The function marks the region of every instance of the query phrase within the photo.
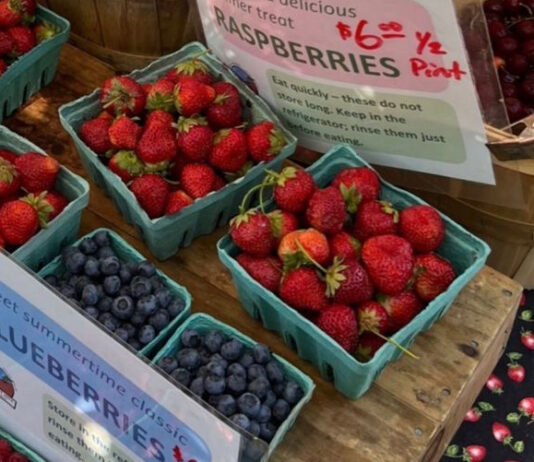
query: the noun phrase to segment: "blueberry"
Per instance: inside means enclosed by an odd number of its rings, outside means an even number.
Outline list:
[[[211,353],[207,348],[203,347],[199,348],[201,349],[198,349],[200,356],[201,363],[202,365],[206,365],[210,362],[211,358]]]
[[[92,284],[92,282],[87,276],[83,275],[78,277],[76,283],[74,287],[79,298],[80,296],[81,298],[84,289],[88,284]]]
[[[271,413],[271,409],[267,406],[263,404],[260,408],[260,410],[256,419],[259,423],[265,423],[270,421],[271,419],[272,414]]]
[[[137,351],[141,350],[142,346],[138,340],[136,339],[138,338],[130,338],[128,341],[128,343],[133,349]]]
[[[220,361],[210,361],[206,366],[206,368],[211,375],[219,377],[224,377],[226,372],[225,369]]]
[[[171,377],[179,383],[187,387],[188,387],[191,382],[191,374],[187,369],[181,368],[177,368],[170,373]]]
[[[245,377],[236,375],[231,375],[227,377],[227,387],[228,391],[235,395],[239,395],[245,392],[247,388],[247,382]]]
[[[129,320],[130,323],[135,326],[140,326],[145,323],[146,318],[147,317],[143,314],[139,312],[134,312],[134,313]]]
[[[102,298],[99,300],[97,307],[102,313],[111,311],[113,300],[111,297],[106,296]]]
[[[200,377],[204,378],[208,376],[209,373],[207,368],[204,364],[204,366],[199,367],[196,373],[196,377]]]
[[[247,369],[247,374],[249,381],[252,381],[260,377],[267,377],[267,375],[266,371],[264,367],[258,364],[253,364]]]
[[[182,332],[180,339],[183,346],[190,348],[199,348],[202,344],[202,339],[200,335],[196,330],[192,329],[187,329]]]
[[[58,285],[58,280],[56,276],[52,274],[45,276],[44,279],[50,286],[55,287]]]
[[[98,292],[99,300],[104,297],[106,296],[103,286],[101,284],[97,284],[99,285],[96,285],[97,291]]]
[[[74,288],[75,288],[80,276],[76,275],[71,275],[71,276],[67,278],[66,275],[64,278],[66,282]]]
[[[207,401],[211,406],[216,408],[222,395],[209,395]]]
[[[149,281],[151,285],[152,289],[153,292],[161,288],[165,287],[165,284],[163,280],[159,275],[155,274],[149,278]]]
[[[161,309],[148,318],[148,323],[155,328],[158,333],[168,326],[170,321],[168,313],[166,310]]]
[[[172,296],[169,290],[165,287],[162,287],[155,290],[154,294],[160,306],[160,307],[165,308],[168,306],[171,300]]]
[[[237,400],[237,404],[239,411],[248,417],[253,419],[257,417],[259,413],[261,407],[261,403],[259,398],[255,395],[251,393],[243,393]]]
[[[99,263],[97,259],[93,257],[88,257],[85,263],[84,267],[84,271],[85,275],[93,279],[99,278],[101,273],[100,272]]]
[[[216,330],[212,330],[205,335],[204,342],[206,347],[213,353],[218,353],[222,346],[225,341],[225,335],[221,332]]]
[[[142,261],[138,266],[137,270],[137,274],[144,277],[149,278],[155,275],[156,273],[156,268],[155,266],[152,262],[148,261]]]
[[[97,319],[100,313],[98,309],[93,306],[86,306],[84,309],[85,312],[92,318]]]
[[[146,278],[139,276],[135,276],[132,280],[130,284],[130,289],[133,297],[137,299],[141,298],[150,294],[151,294],[152,290],[150,283]]]
[[[94,234],[93,239],[96,244],[100,247],[105,247],[110,245],[110,237],[108,232],[103,230],[101,230]]]
[[[79,251],[77,247],[71,245],[64,248],[61,253],[63,260],[65,260],[71,255]]]
[[[224,376],[217,376],[212,374],[208,374],[204,381],[204,387],[206,392],[212,395],[219,395],[225,392],[226,385],[226,381]]]
[[[292,381],[288,381],[286,385],[283,393],[283,397],[289,404],[294,405],[300,401],[304,394],[302,389],[296,382]]]
[[[96,255],[99,260],[103,260],[110,257],[116,257],[115,253],[111,247],[102,247],[97,251]]]
[[[191,392],[200,397],[204,394],[204,379],[200,377],[194,379],[191,383],[189,387],[191,391]]]
[[[239,363],[244,366],[247,370],[253,363],[254,365],[254,359],[251,353],[247,352],[245,352],[239,360]]]
[[[65,267],[70,273],[74,274],[78,274],[82,273],[87,258],[82,252],[76,251],[78,252],[73,252],[66,257],[65,262]]]
[[[259,437],[260,433],[260,424],[256,421],[251,419],[248,431],[251,434],[255,437]]]
[[[185,307],[185,303],[180,297],[176,297],[169,303],[170,304],[166,307],[172,319],[173,319],[177,316],[182,312],[184,311]]]
[[[226,360],[231,361],[235,361],[241,357],[243,349],[243,345],[239,340],[233,339],[221,345],[221,354]]]
[[[111,296],[116,295],[119,291],[121,287],[121,282],[120,278],[116,275],[111,275],[113,276],[108,276],[104,279],[103,284],[103,288],[106,294],[110,295]]]
[[[121,265],[119,259],[114,256],[110,256],[100,261],[100,270],[103,275],[107,276],[114,275],[118,274]]]
[[[277,427],[271,422],[266,422],[268,423],[264,423],[260,424],[260,438],[269,443],[271,442],[275,435],[277,430]]]
[[[220,396],[216,407],[219,412],[228,417],[229,417],[236,413],[237,407],[235,399],[230,395],[226,394]]]
[[[289,404],[286,400],[282,399],[278,399],[275,403],[272,408],[272,415],[277,421],[282,422],[286,419],[290,412],[291,408]]]
[[[89,237],[85,237],[81,242],[79,246],[79,250],[85,254],[88,255],[92,255],[98,250],[98,246],[95,241],[91,238]]]
[[[129,338],[128,332],[124,329],[120,327],[119,328],[115,330],[115,335],[119,337],[122,341],[127,342],[128,342]]]
[[[150,316],[154,314],[158,309],[158,305],[155,296],[150,294],[143,297],[138,300],[136,306],[136,310],[146,316]]]
[[[156,335],[155,329],[152,326],[148,325],[143,325],[139,330],[138,334],[138,338],[139,342],[143,345],[147,345],[155,339]]]
[[[248,388],[247,388],[249,392],[254,394],[261,400],[265,398],[271,386],[267,378],[265,377],[259,377],[254,380],[248,384]]]
[[[177,353],[177,358],[180,366],[189,370],[192,370],[199,367],[200,361],[200,356],[197,350],[195,350],[190,348],[186,348],[181,350]]]
[[[161,369],[168,374],[171,374],[174,370],[178,368],[178,363],[177,359],[173,356],[167,356],[162,358],[157,362],[157,366]]]
[[[121,295],[132,297],[131,290],[129,286],[122,286],[118,293],[119,296],[123,296]]]
[[[256,344],[252,350],[252,354],[256,363],[263,365],[267,363],[272,359],[272,355],[271,351],[268,346],[261,344]]]
[[[237,363],[231,363],[227,370],[227,375],[234,375],[239,376],[245,378],[247,377],[247,373],[246,370],[241,364]]]
[[[268,378],[272,384],[281,383],[284,381],[284,371],[282,367],[279,362],[275,360],[271,360],[265,367],[266,373]]]
[[[274,405],[277,399],[277,396],[273,390],[269,390],[267,393],[266,397],[263,399],[263,403],[264,405],[269,407],[270,409]]]
[[[275,394],[279,397],[283,397],[283,396],[287,382],[284,380],[285,381],[274,385],[273,386],[273,390]]]
[[[121,320],[129,320],[133,316],[134,312],[134,306],[133,301],[130,297],[126,296],[119,296],[113,301],[111,311],[114,316]]]
[[[247,431],[250,425],[250,421],[248,417],[246,415],[242,414],[235,414],[231,417],[231,421],[236,425],[246,431]]]
[[[98,321],[107,329],[113,332],[116,330],[119,324],[118,320],[110,313],[103,313],[98,317]]]
[[[131,281],[133,276],[130,270],[127,265],[123,263],[119,271],[119,276],[123,284],[129,284]]]
[[[89,284],[84,287],[81,297],[81,301],[84,306],[95,306],[99,300],[99,296],[98,291],[96,286],[92,284]]]
[[[228,367],[228,361],[222,357],[219,353],[216,353],[212,355],[211,354],[210,361],[222,362],[221,363],[225,369]]]
[[[73,299],[76,297],[76,293],[75,289],[71,286],[67,284],[60,288],[60,292],[64,297]]]
[[[130,338],[134,337],[137,331],[137,330],[132,324],[128,323],[122,323],[120,327],[125,330],[128,334],[128,338]]]

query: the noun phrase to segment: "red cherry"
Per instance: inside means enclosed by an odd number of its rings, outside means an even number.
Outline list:
[[[515,14],[520,13],[522,8],[520,0],[504,0],[504,8],[507,13],[511,14]]]
[[[530,19],[522,21],[515,26],[514,30],[521,38],[526,39],[534,38],[534,20]]]
[[[522,102],[516,98],[505,98],[504,100],[508,116],[513,123],[525,117],[526,113],[525,108]],[[534,81],[533,86],[534,88]]]
[[[504,385],[500,378],[493,374],[491,374],[487,381],[485,385],[488,389],[494,393],[498,394],[502,394]]]
[[[530,350],[534,350],[534,336],[531,331],[525,331],[521,333],[521,341],[524,346]]]
[[[495,46],[497,53],[501,56],[506,57],[511,55],[515,53],[519,50],[519,44],[518,40],[510,36],[499,38],[496,42],[496,46]]]
[[[519,93],[518,90],[517,85],[510,83],[505,82],[501,84],[501,86],[504,97],[517,98]]]
[[[485,17],[488,24],[495,21],[502,21],[502,16],[498,14],[493,12],[488,12],[490,13],[486,13]]]
[[[520,383],[524,381],[525,377],[525,369],[523,366],[519,365],[517,366],[513,366],[508,368],[507,374],[509,378],[513,381],[517,383]]]
[[[496,422],[492,425],[492,429],[493,435],[496,441],[501,442],[502,442],[507,438],[511,436],[511,432],[509,428],[505,425],[498,422]]]
[[[504,6],[501,0],[487,0],[484,4],[484,11],[487,13],[493,13],[502,14],[506,11],[505,10]]]
[[[534,39],[530,39],[525,41],[524,41],[521,46],[521,53],[525,55],[528,59],[531,64],[534,64]]]
[[[464,422],[474,423],[478,422],[481,418],[481,413],[473,408],[469,409],[471,410],[468,410],[464,417]]]
[[[494,21],[488,24],[488,29],[491,40],[495,42],[501,38],[505,37],[509,35],[508,29],[506,27],[503,22],[499,21]]]
[[[518,410],[519,410],[526,415],[530,417],[534,417],[534,398],[532,397],[527,397],[529,398],[525,398],[519,402],[518,406]]]
[[[515,53],[509,57],[506,61],[506,67],[508,71],[516,75],[522,76],[528,70],[529,66],[529,61],[525,55],[519,53]]]
[[[470,445],[465,448],[466,453],[469,457],[470,462],[481,462],[485,459],[487,452],[485,447],[477,445]]]

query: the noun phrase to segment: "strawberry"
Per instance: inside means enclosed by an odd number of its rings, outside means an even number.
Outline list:
[[[109,130],[109,138],[112,145],[115,149],[135,150],[142,133],[143,129],[129,117],[124,115],[121,115],[113,122]]]
[[[185,192],[181,190],[177,190],[169,194],[167,205],[165,209],[165,215],[172,215],[179,212],[184,208],[192,204],[194,200],[189,196]]]
[[[251,157],[256,163],[265,162],[269,162],[279,154],[287,143],[282,132],[270,121],[264,121],[250,128],[246,133],[247,146]]]
[[[161,127],[165,127],[171,129],[173,125],[174,121],[172,114],[164,111],[158,110],[150,112],[147,116],[144,127],[145,131],[146,130],[153,128],[156,126]]]
[[[4,249],[6,244],[5,243],[5,242],[3,238],[0,233],[0,249]],[[1,452],[0,455],[1,457]],[[1,209],[1,205],[0,207]]]
[[[337,233],[342,230],[347,217],[344,200],[342,195],[338,189],[334,187],[329,187],[324,189],[320,189],[315,192],[310,199],[306,213],[307,219],[311,226],[326,234],[332,235]]]
[[[175,84],[184,80],[191,79],[199,81],[199,82],[208,85],[212,85],[213,79],[206,64],[204,64],[199,58],[193,58],[193,59],[179,63],[166,75],[166,78],[172,80]]]
[[[177,153],[177,147],[173,130],[165,126],[151,125],[151,127],[144,130],[136,149],[137,154],[144,163],[154,166],[165,164],[166,165],[176,157]]]
[[[0,30],[0,56],[6,55],[10,54],[13,50],[15,43],[11,35],[4,31]]]
[[[215,175],[215,179],[212,186],[212,191],[217,191],[221,189],[226,186],[227,183],[226,182],[220,175]]]
[[[521,342],[526,348],[530,350],[534,350],[534,334],[530,331],[526,330],[522,330],[521,333]]]
[[[55,218],[66,208],[69,202],[63,195],[56,191],[46,191],[38,194],[38,196],[44,193],[43,200],[52,208],[47,218],[47,222],[51,222]]]
[[[342,304],[353,305],[368,301],[372,298],[374,291],[372,283],[367,272],[359,263],[354,260],[343,262],[338,259],[335,259],[333,265],[326,271],[327,295],[333,298],[334,302]]]
[[[16,0],[0,0],[0,29],[6,29],[15,26],[21,22],[23,18],[23,14],[18,1]]]
[[[0,438],[0,458],[6,458],[10,456],[14,451],[12,447],[8,441]]]
[[[445,236],[445,229],[444,224],[438,212],[433,208],[427,205],[415,205],[401,211],[399,226],[400,234],[411,243],[415,251],[419,253],[427,253],[436,250],[441,244]]]
[[[133,151],[120,151],[112,156],[108,163],[108,168],[122,179],[125,183],[129,183],[134,178],[141,175],[144,170],[143,164]]]
[[[205,160],[211,152],[214,139],[214,134],[211,128],[208,126],[205,117],[194,116],[190,118],[180,117],[176,126],[177,130],[176,143],[179,150],[190,162],[200,162]]]
[[[490,403],[481,401],[478,404],[467,411],[464,417],[464,422],[475,423],[479,422],[484,413],[495,411],[495,408]]]
[[[109,130],[112,124],[111,120],[99,117],[86,122],[81,126],[80,135],[85,144],[94,152],[99,155],[104,155],[113,148],[109,136]]]
[[[359,362],[368,362],[373,359],[378,350],[384,345],[385,342],[386,341],[369,332],[364,332],[360,337],[359,343],[356,349],[355,355]]]
[[[380,192],[380,182],[376,173],[371,169],[364,167],[357,167],[343,170],[337,174],[332,183],[332,186],[339,188],[347,204],[349,213],[355,213],[359,204],[368,201],[378,199]]]
[[[100,101],[105,110],[111,114],[117,115],[122,114],[129,116],[133,116],[140,115],[144,110],[146,103],[146,95],[141,85],[131,78],[127,76],[117,76],[106,80],[102,86],[100,94]]]
[[[422,302],[417,297],[415,293],[411,291],[406,291],[393,296],[379,296],[379,301],[385,308],[389,316],[389,332],[392,334],[403,328],[405,326],[422,310],[423,306]]]
[[[47,191],[44,191],[38,194],[30,193],[25,197],[20,200],[28,204],[34,208],[38,215],[39,221],[39,226],[42,228],[46,228],[48,225],[51,216],[54,211],[53,206],[47,201],[45,199],[47,195]]]
[[[348,306],[339,304],[335,304],[323,310],[319,315],[317,322],[318,327],[330,336],[348,352],[352,354],[355,350],[357,346],[359,338],[359,334],[358,323],[354,311]]]
[[[36,11],[37,7],[37,0],[19,0],[20,2],[20,7],[24,15],[30,17],[34,15]]]
[[[30,205],[22,200],[16,200],[4,204],[0,209],[0,233],[7,244],[14,246],[19,246],[24,244],[32,237],[36,234],[39,229],[39,216],[35,209]]]
[[[415,272],[416,278],[414,284],[414,288],[420,299],[426,302],[430,302],[442,293],[445,292],[456,277],[454,269],[448,261],[431,252],[430,254],[420,255],[416,257],[415,264]]]
[[[511,352],[506,354],[506,355],[510,361],[507,365],[507,374],[510,379],[511,380],[517,383],[521,383],[525,380],[526,371],[524,367],[518,362],[523,356],[521,353]]]
[[[326,236],[312,228],[307,230],[299,230],[291,232],[283,237],[278,248],[278,255],[284,263],[286,269],[292,269],[306,264],[311,265],[314,261],[320,265],[326,264],[330,259],[330,249]]]
[[[21,178],[14,164],[8,161],[3,158],[0,158],[0,198],[8,197],[16,193],[19,189],[21,185]]]
[[[0,76],[2,76],[7,70],[7,64],[1,57],[0,59]]]
[[[164,212],[167,202],[170,188],[168,183],[164,179],[157,175],[153,174],[145,174],[134,179],[129,187],[139,202],[141,206],[147,213],[150,218],[154,219],[162,216]]]
[[[386,335],[389,327],[389,316],[385,308],[381,304],[376,301],[368,301],[358,305],[356,313],[361,333],[368,331],[371,332],[377,332],[382,335]]]
[[[215,172],[209,165],[194,163],[184,165],[180,174],[180,179],[181,185],[185,192],[194,199],[200,198],[205,196],[213,190],[213,186],[216,179]]]
[[[364,244],[362,250],[362,258],[365,265],[374,284],[379,291],[389,295],[393,295],[401,293],[406,287],[412,276],[414,264],[414,258],[412,248],[408,241],[395,235],[385,235],[370,238]]]
[[[26,26],[15,26],[6,30],[13,40],[14,44],[11,54],[18,57],[28,52],[36,46],[36,40],[32,30]]]
[[[274,192],[274,198],[276,203],[282,210],[294,213],[298,213],[303,212],[307,208],[309,201],[314,193],[316,188],[313,177],[307,171],[291,167],[287,167],[279,174],[270,173],[275,185]]]
[[[297,230],[299,226],[299,222],[296,216],[288,212],[283,211],[279,210],[275,210],[267,214],[271,223],[272,233],[278,245],[283,237],[292,232]]]
[[[175,83],[169,79],[163,78],[154,83],[151,87],[148,93],[146,103],[146,109],[150,111],[161,110],[168,112],[173,112],[175,108],[174,103],[174,91]]]
[[[279,293],[282,300],[292,307],[298,310],[319,311],[325,309],[328,305],[328,301],[326,297],[326,286],[319,276],[315,269],[307,267],[303,267],[289,271],[283,278],[280,287]]]
[[[361,253],[361,245],[359,241],[348,233],[344,231],[342,231],[330,237],[330,245],[332,257],[338,257],[344,261],[359,260]]]
[[[16,453],[11,455],[7,462],[29,462],[29,459],[25,456],[19,453]]]
[[[358,208],[356,219],[354,225],[354,234],[360,241],[364,241],[370,237],[387,234],[397,234],[399,215],[397,211],[390,202],[371,200],[363,203]]]
[[[246,212],[242,211],[239,215],[232,219],[230,233],[235,244],[243,251],[255,257],[264,257],[270,254],[273,248],[274,244],[270,221],[266,215],[255,210],[250,210]]]
[[[212,87],[191,79],[183,81],[176,85],[174,92],[176,109],[182,116],[189,117],[195,114],[199,114],[211,104],[215,98],[215,91]]]
[[[22,182],[22,188],[29,192],[34,192],[47,190],[52,190],[60,170],[60,166],[58,162],[51,157],[34,152],[29,152],[16,158],[15,165],[20,174]]]
[[[480,445],[470,445],[465,448],[465,458],[470,462],[483,462],[487,454],[487,451],[485,447]]]
[[[60,31],[59,27],[51,23],[45,21],[39,24],[38,24],[33,28],[33,32],[36,39],[37,45],[57,35]]]
[[[282,262],[277,258],[273,256],[263,257],[256,257],[243,253],[236,257],[236,259],[240,265],[244,268],[251,277],[268,290],[274,293],[277,293],[280,285],[282,274]]]
[[[532,418],[530,419],[534,418],[534,398],[532,397],[528,397],[521,400],[518,405],[518,409],[523,415]]]
[[[221,81],[213,85],[216,95],[211,105],[207,108],[206,113],[207,118],[211,126],[218,129],[230,128],[242,124],[242,107],[239,92],[235,86],[230,83]]]
[[[17,156],[14,152],[5,149],[1,149],[0,147],[0,158],[5,160],[13,164],[15,163]]]
[[[245,134],[239,129],[232,128],[221,130],[215,135],[213,147],[208,156],[208,162],[223,172],[237,172],[245,165],[248,155]]]
[[[493,393],[496,394],[502,394],[503,392],[504,384],[500,378],[493,374],[491,374],[485,384],[485,387]]]

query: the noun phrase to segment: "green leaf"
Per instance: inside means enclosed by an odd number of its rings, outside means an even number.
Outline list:
[[[523,355],[520,353],[514,352],[512,352],[507,354],[508,358],[513,361],[516,361],[522,358]]]
[[[477,405],[482,411],[487,412],[494,411],[495,409],[493,405],[490,403],[481,401],[477,403]]]
[[[509,413],[506,418],[507,422],[516,424],[520,422],[521,418],[521,415],[517,413]]]
[[[523,441],[519,440],[520,441],[516,441],[512,447],[513,450],[517,453],[523,453],[525,448],[525,445]]]
[[[520,315],[520,319],[524,321],[531,321],[533,317],[533,312],[530,310],[523,310]]]
[[[449,457],[453,457],[457,455],[459,453],[460,449],[461,448],[457,445],[449,445],[446,451],[445,455]]]

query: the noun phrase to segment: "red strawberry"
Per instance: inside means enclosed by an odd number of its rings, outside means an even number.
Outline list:
[[[287,143],[282,132],[270,121],[264,121],[254,126],[247,130],[246,135],[248,150],[252,158],[256,163],[265,162],[269,162],[279,154]]]
[[[245,269],[250,276],[268,290],[274,293],[277,293],[280,285],[282,274],[282,262],[277,258],[272,256],[264,257],[254,257],[248,254],[242,253],[235,258],[241,266]]]
[[[526,348],[530,350],[534,350],[534,334],[530,331],[521,330],[521,342]]]
[[[12,27],[17,25],[22,21],[23,15],[19,2],[16,0],[0,0],[0,28],[4,29]]]
[[[0,440],[0,457],[4,457],[4,458],[9,456],[13,453],[13,449],[9,442],[7,440],[1,439]]]
[[[478,445],[470,445],[465,448],[465,455],[469,458],[469,462],[480,462],[484,461],[485,457],[486,457],[487,451],[485,447]]]
[[[362,259],[377,290],[386,294],[392,295],[401,293],[406,287],[412,276],[414,264],[414,260],[413,251],[411,245],[404,239],[394,235],[386,235],[369,238],[364,244],[362,250]]]
[[[108,164],[108,168],[122,179],[125,183],[129,183],[134,178],[141,175],[144,171],[144,167],[141,161],[133,151],[119,151],[111,158]]]
[[[534,398],[532,397],[528,397],[521,400],[518,405],[518,410],[524,415],[528,417],[534,417]]]
[[[389,317],[389,332],[393,334],[408,324],[422,310],[423,305],[413,291],[406,291],[397,295],[391,296],[383,296],[379,297],[379,301],[384,307],[388,313]]]
[[[90,149],[98,155],[104,155],[113,148],[109,136],[109,130],[112,124],[111,120],[99,117],[86,122],[81,126],[80,133],[81,138]]]
[[[168,112],[172,112],[174,109],[174,91],[175,83],[169,79],[163,78],[154,83],[151,87],[148,93],[146,103],[146,109],[150,111],[161,110]]]
[[[399,226],[400,234],[411,243],[415,251],[421,253],[427,253],[436,250],[441,244],[445,235],[445,228],[442,220],[438,212],[433,208],[427,205],[416,205],[405,209],[401,211]]]
[[[329,307],[320,312],[317,322],[318,327],[330,336],[348,352],[352,354],[355,350],[358,344],[359,334],[358,323],[354,311],[349,307],[344,305],[336,304]]]
[[[46,191],[38,194],[44,194],[44,201],[51,207],[51,211],[47,218],[47,222],[51,222],[55,218],[66,208],[69,202],[63,195],[56,191]]]
[[[227,183],[226,182],[221,176],[217,175],[215,175],[215,179],[212,186],[212,191],[217,191],[221,189],[226,186]]]
[[[374,171],[365,167],[354,168],[346,169],[338,173],[332,182],[332,186],[339,188],[346,200],[349,212],[354,213],[360,203],[372,200],[377,200],[380,193],[380,182],[378,177]]]
[[[172,129],[167,127],[152,124],[152,126],[144,131],[137,145],[136,152],[140,159],[146,164],[154,166],[168,165],[177,155],[177,148],[175,140],[175,135]]]
[[[28,458],[25,456],[19,453],[17,453],[11,455],[7,462],[29,462]]]
[[[1,57],[0,59],[0,76],[2,76],[7,70],[7,64]]]
[[[97,117],[98,118],[106,120],[112,123],[115,119],[115,118],[113,115],[106,111],[102,111]]]
[[[290,306],[298,310],[320,311],[324,309],[328,306],[328,301],[326,297],[326,286],[319,276],[315,269],[307,267],[303,267],[289,271],[283,278],[279,290],[281,299]]]
[[[213,186],[216,179],[215,171],[209,165],[194,163],[184,165],[180,174],[180,179],[181,185],[185,192],[194,199],[200,198],[205,196],[213,190]]]
[[[504,385],[501,379],[492,373],[485,384],[486,388],[496,394],[502,394],[503,392]]]
[[[238,129],[233,128],[221,130],[215,135],[213,147],[208,156],[209,163],[223,172],[237,172],[245,165],[248,155],[245,136],[243,132]]]
[[[15,56],[21,56],[26,53],[33,49],[36,45],[36,40],[32,30],[26,26],[15,26],[10,28],[6,31],[11,37],[13,39],[14,45],[11,53]]]
[[[205,160],[211,152],[213,146],[214,136],[212,129],[208,126],[205,118],[196,116],[189,118],[181,117],[176,125],[177,131],[176,141],[178,149],[190,162],[200,162]]]
[[[414,285],[414,289],[420,298],[426,302],[430,302],[442,293],[445,292],[456,277],[454,269],[448,261],[434,254],[418,255],[415,261],[415,271],[416,277]]]
[[[359,263],[354,260],[350,260],[346,262],[335,260],[333,265],[328,269],[326,274],[327,290],[328,296],[333,297],[335,303],[354,305],[368,301],[372,298],[374,291],[372,283],[367,272]]]
[[[278,245],[280,243],[281,239],[288,234],[292,232],[297,230],[299,226],[299,222],[296,216],[288,212],[283,211],[279,210],[275,210],[267,214],[271,222],[271,226],[274,237]]]
[[[463,420],[470,423],[474,423],[478,422],[481,418],[482,415],[479,410],[475,408],[471,408],[465,415]]]
[[[361,252],[361,245],[359,241],[348,233],[344,231],[331,236],[330,241],[331,253],[332,257],[339,257],[344,261],[359,260]]]
[[[309,224],[325,234],[336,234],[342,230],[347,217],[344,200],[339,190],[333,186],[328,188],[317,190],[312,196],[309,202],[306,214]]]
[[[4,31],[0,30],[0,56],[6,55],[10,54],[13,50],[15,44],[13,39],[11,35]]]
[[[148,130],[155,127],[155,126],[160,127],[171,129],[174,122],[174,119],[171,113],[159,110],[154,111],[149,113],[146,119],[144,127],[145,130]]]
[[[378,350],[384,345],[385,341],[374,334],[369,332],[364,332],[360,337],[359,343],[357,347],[355,355],[357,359],[361,362],[367,362],[373,359]]]
[[[132,150],[134,151],[140,138],[143,130],[140,126],[127,116],[123,115],[117,118],[112,124],[109,130],[109,138],[113,147],[117,149]]]
[[[14,164],[8,161],[3,158],[0,158],[0,198],[8,197],[15,194],[19,189],[21,185],[21,178]]]
[[[370,237],[387,234],[397,234],[399,215],[397,211],[390,202],[372,200],[362,203],[358,208],[356,219],[354,225],[354,234],[360,241],[364,241]]]
[[[38,24],[33,28],[33,32],[38,45],[39,44],[57,35],[60,31],[59,27],[51,23],[45,21]]]
[[[526,372],[524,367],[517,362],[522,358],[523,354],[512,352],[506,355],[510,361],[507,365],[507,374],[510,379],[511,380],[518,383],[522,383],[524,381]]]
[[[191,79],[196,80],[207,85],[212,85],[213,79],[206,64],[204,64],[199,58],[193,58],[193,59],[186,61],[180,63],[167,74],[166,77],[175,83],[178,83],[184,80]]]
[[[274,192],[274,198],[276,203],[282,210],[294,213],[298,213],[303,212],[307,208],[309,201],[314,193],[316,188],[313,177],[307,171],[290,167],[285,167],[280,174],[271,174],[275,185]]]
[[[15,163],[17,156],[16,154],[11,151],[5,149],[1,149],[0,147],[0,158],[5,160],[11,163],[11,164],[15,164]]]
[[[4,239],[3,238],[0,233],[0,249],[4,249],[6,244],[5,243]]]
[[[39,218],[38,214],[32,206],[22,200],[16,200],[4,204],[0,209],[0,233],[7,244],[14,246],[19,246],[24,244],[32,237],[36,234],[39,229]]]
[[[37,212],[39,220],[39,226],[42,228],[46,228],[54,211],[53,206],[45,199],[47,195],[47,191],[44,191],[38,194],[30,193],[25,197],[21,199],[23,201],[33,207],[36,212]]]
[[[129,116],[133,116],[140,115],[144,110],[146,103],[146,95],[141,85],[131,78],[127,76],[117,76],[106,80],[102,86],[100,94],[100,101],[105,110],[111,114],[117,115],[122,114]]]
[[[170,193],[165,211],[165,215],[172,215],[179,212],[184,208],[192,204],[194,200],[182,190],[180,190]]]
[[[29,152],[16,158],[15,165],[20,174],[22,182],[22,188],[29,192],[48,191],[53,189],[57,176],[60,170],[60,166],[58,162],[51,157],[34,152]]]
[[[150,218],[157,218],[163,215],[167,203],[169,192],[169,185],[164,179],[157,175],[151,174],[145,174],[134,179],[130,187],[131,190],[136,197],[142,207],[147,213]]]
[[[23,13],[28,16],[32,16],[35,14],[37,7],[37,0],[20,0],[20,6]]]
[[[230,233],[234,242],[240,249],[249,254],[256,257],[264,257],[270,254],[273,249],[274,241],[271,228],[270,220],[266,215],[255,210],[248,210],[250,211],[240,213],[239,215],[232,219]]]
[[[492,429],[493,435],[496,441],[501,442],[505,442],[505,440],[507,440],[511,438],[511,432],[509,428],[505,425],[498,422],[496,422],[492,425]]]
[[[200,113],[212,103],[215,97],[215,90],[210,86],[201,83],[195,80],[188,79],[177,84],[174,91],[176,108],[181,115],[187,117]]]
[[[389,316],[385,308],[379,303],[375,301],[368,301],[358,305],[356,313],[361,333],[368,331],[373,332],[378,332],[379,334],[386,335],[389,325]]]
[[[218,82],[213,85],[216,95],[211,105],[207,108],[206,113],[207,118],[211,126],[217,129],[231,128],[242,124],[242,110],[239,92],[235,86],[227,82]]]
[[[320,265],[326,264],[330,259],[330,249],[326,236],[312,228],[307,230],[299,230],[291,232],[283,237],[278,248],[278,255],[283,262],[286,268],[295,268],[304,264],[312,264],[311,258]]]

